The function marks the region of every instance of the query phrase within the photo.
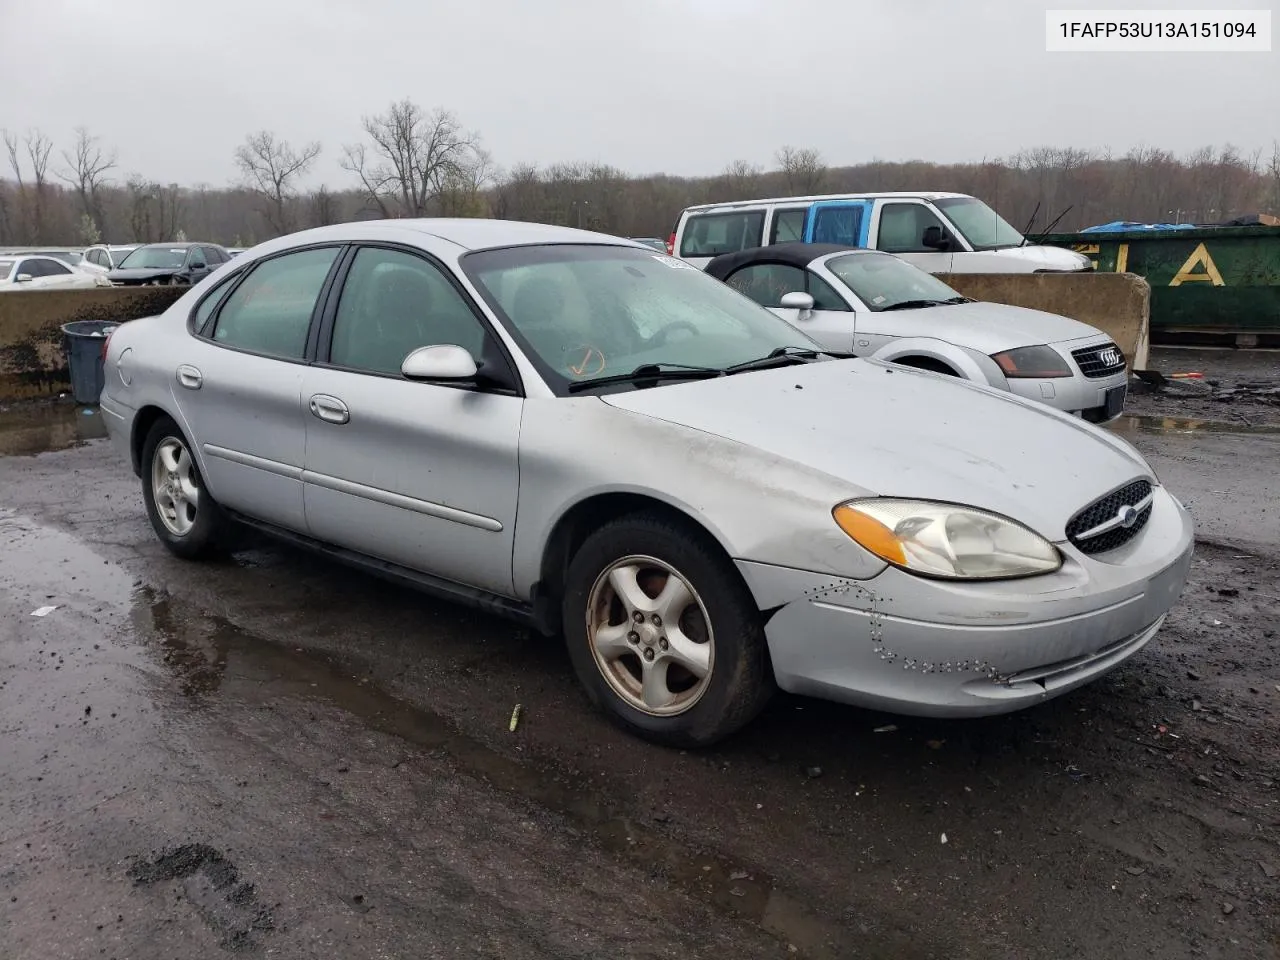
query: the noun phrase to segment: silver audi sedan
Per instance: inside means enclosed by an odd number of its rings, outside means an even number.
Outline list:
[[[704,269],[785,319],[827,348],[938,372],[1009,391],[1100,424],[1113,420],[1122,413],[1128,386],[1128,368],[1120,347],[1103,331],[1068,317],[1016,306],[971,300],[915,265],[888,253],[832,244],[787,243],[735,252],[713,258]]]
[[[784,320],[692,266],[638,243],[574,229],[488,220],[427,219],[353,223],[310,230],[265,243],[221,266],[160,315],[119,326],[105,347],[106,382],[101,408],[115,446],[140,477],[147,511],[158,538],[177,556],[196,559],[229,547],[234,528],[245,523],[406,583],[524,621],[548,636],[562,636],[589,697],[624,728],[662,743],[698,746],[718,741],[755,717],[774,688],[893,711],[947,717],[1001,713],[1035,704],[1091,681],[1135,654],[1152,639],[1183,588],[1193,544],[1191,518],[1132,447],[1103,430],[1020,397],[928,372],[827,353]]]

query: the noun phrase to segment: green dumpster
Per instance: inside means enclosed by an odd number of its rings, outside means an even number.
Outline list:
[[[1150,328],[1152,342],[1169,342],[1185,338],[1232,339],[1241,346],[1280,345],[1280,226],[1249,226],[1164,230],[1142,230],[1111,233],[1050,234],[1038,241],[1045,244],[1068,247],[1090,257],[1100,272],[1132,272],[1145,278],[1151,286]]]

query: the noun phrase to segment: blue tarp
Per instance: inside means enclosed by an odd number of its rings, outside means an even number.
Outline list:
[[[1082,229],[1080,233],[1114,233],[1147,230],[1155,231],[1164,230],[1188,230],[1197,229],[1196,224],[1147,224],[1129,221],[1112,221],[1114,222]]]

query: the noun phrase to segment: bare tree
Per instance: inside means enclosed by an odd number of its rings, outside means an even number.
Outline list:
[[[246,136],[245,142],[235,150],[235,160],[243,176],[245,185],[262,200],[262,215],[277,234],[287,234],[293,230],[291,203],[297,192],[297,182],[310,168],[321,151],[321,144],[313,141],[295,150],[286,140],[278,139],[272,132],[264,130]]]
[[[478,136],[464,130],[454,113],[438,108],[428,113],[406,98],[391,105],[386,114],[367,116],[363,119],[363,130],[371,143],[345,146],[341,166],[357,176],[369,202],[384,216],[391,216],[393,199],[401,216],[417,217],[425,215],[451,178],[465,177],[467,168],[475,162]]]
[[[821,188],[827,174],[827,168],[819,152],[810,148],[799,149],[784,145],[775,157],[783,174],[788,192],[799,195],[809,195],[817,193]]]
[[[1271,195],[1270,202],[1274,213],[1280,216],[1280,140],[1273,141],[1273,152],[1268,164],[1268,170],[1271,180],[1270,191]]]
[[[103,204],[102,190],[108,172],[115,168],[117,159],[115,151],[106,154],[99,145],[98,140],[84,126],[76,128],[76,139],[73,151],[61,151],[66,167],[57,175],[76,191],[80,201],[82,213],[91,219],[97,233],[100,237],[105,229],[105,212]]]
[[[311,222],[313,226],[326,226],[338,222],[339,214],[337,198],[322,184],[318,189],[313,192],[308,199]]]
[[[491,155],[486,149],[476,147],[470,160],[444,177],[439,197],[442,216],[484,217],[491,215],[491,206],[483,194],[499,177]]]
[[[2,132],[7,154],[16,180],[24,225],[25,238],[28,243],[41,244],[45,238],[49,186],[47,178],[49,160],[53,147],[52,140],[36,129],[32,129],[20,141],[17,135],[6,130]],[[30,169],[30,180],[23,178],[23,152]]]

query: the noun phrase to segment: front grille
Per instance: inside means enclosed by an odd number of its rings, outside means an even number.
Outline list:
[[[1125,365],[1124,355],[1115,343],[1106,343],[1073,350],[1072,355],[1084,375],[1089,378],[1100,378],[1110,376],[1124,369]]]
[[[1131,540],[1143,529],[1151,514],[1152,504],[1149,499],[1152,493],[1152,484],[1145,479],[1135,481],[1107,495],[1085,508],[1068,523],[1066,530],[1069,541],[1085,554],[1097,554],[1118,548]],[[1127,528],[1116,519],[1125,506],[1137,507],[1145,501],[1132,522]],[[1105,525],[1105,529],[1092,535],[1087,535],[1092,531]]]

